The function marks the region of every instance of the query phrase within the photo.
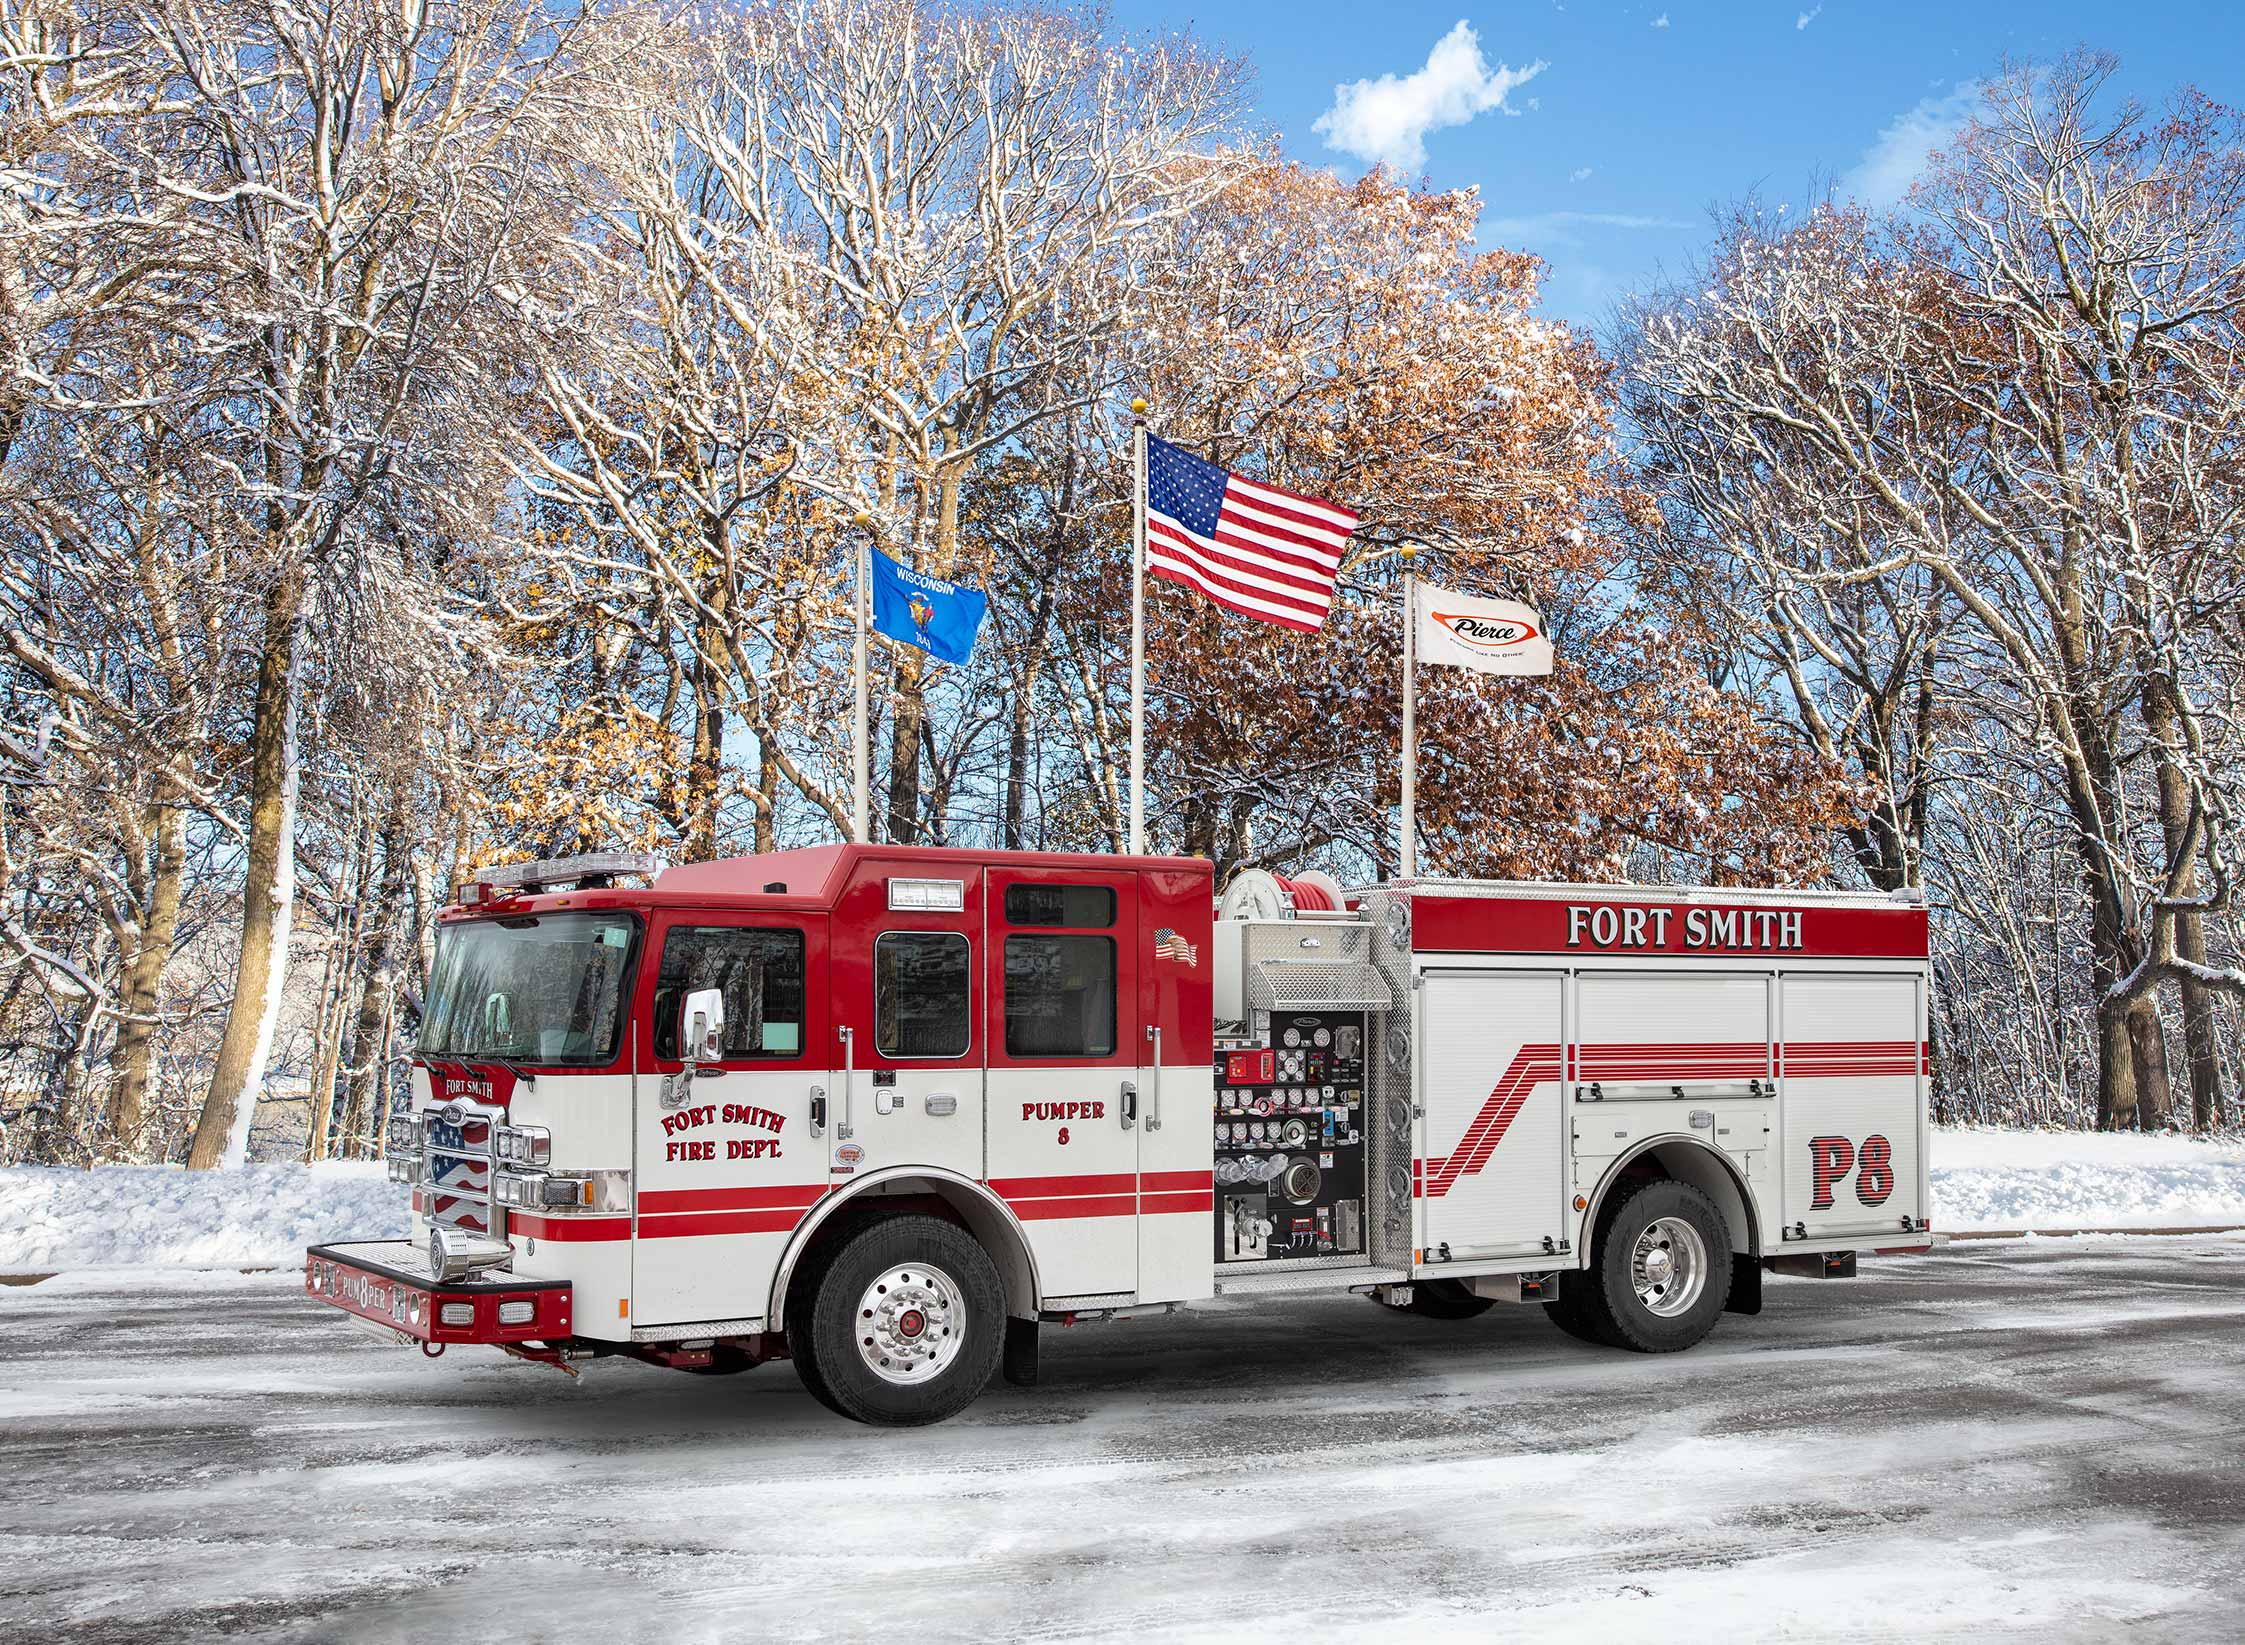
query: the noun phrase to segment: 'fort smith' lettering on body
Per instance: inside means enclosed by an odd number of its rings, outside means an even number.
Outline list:
[[[1571,948],[1590,946],[1602,949],[1667,948],[1671,921],[1681,914],[1682,939],[1686,949],[1729,951],[1763,951],[1799,949],[1803,946],[1802,914],[1799,910],[1687,908],[1593,905],[1569,905],[1567,912],[1567,945]]]

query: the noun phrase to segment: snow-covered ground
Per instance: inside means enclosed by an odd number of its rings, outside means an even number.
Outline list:
[[[1931,1173],[1934,1227],[1950,1231],[2118,1227],[2139,1228],[2245,1225],[2245,1142],[2172,1135],[2037,1132],[1938,1128],[1931,1144]]]
[[[405,1191],[389,1181],[380,1163],[256,1164],[235,1171],[189,1172],[179,1168],[126,1166],[82,1170],[23,1167],[0,1169],[0,1273],[143,1266],[250,1267],[300,1264],[305,1245],[337,1238],[403,1238],[408,1220]]]
[[[139,1271],[0,1288],[0,1636],[129,1644],[209,1639],[415,1645],[424,1640],[857,1641],[1503,1640],[1570,1645],[1739,1645],[1739,1641],[2231,1645],[2245,1573],[2245,1235],[1960,1244],[1937,1256],[1869,1262],[1852,1282],[1773,1280],[1761,1316],[1728,1316],[1694,1352],[1645,1359],[1566,1339],[1531,1306],[1448,1324],[1391,1314],[1354,1297],[1191,1308],[1179,1317],[1047,1331],[1041,1386],[995,1389],[952,1423],[906,1432],[856,1428],[818,1407],[785,1364],[714,1379],[601,1360],[578,1382],[483,1350],[425,1360],[304,1299],[292,1275]]]
[[[396,1238],[407,1232],[404,1195],[375,1164],[274,1165],[226,1173],[193,1173],[162,1167],[117,1167],[87,1171],[34,1168],[0,1169],[0,1273],[136,1266],[258,1267],[294,1265],[306,1244],[337,1238]],[[2094,1227],[2195,1227],[2245,1224],[2245,1143],[2184,1137],[1939,1129],[1931,1149],[1935,1229],[1953,1232]]]

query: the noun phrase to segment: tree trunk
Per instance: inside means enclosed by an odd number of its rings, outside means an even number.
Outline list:
[[[408,815],[406,788],[400,783],[381,834],[383,872],[367,922],[361,987],[351,1051],[344,1145],[373,1131],[374,1105],[386,1099],[386,1030],[393,1011],[399,955],[406,949],[400,925],[410,918]]]
[[[781,775],[780,764],[771,747],[771,737],[769,731],[759,733],[757,796],[752,850],[759,855],[776,850],[776,809]]]
[[[2185,899],[2196,894],[2195,854],[2190,837],[2192,802],[2189,781],[2173,754],[2180,730],[2173,680],[2157,671],[2146,678],[2142,709],[2155,766],[2160,817],[2169,866],[2184,865],[2177,889]],[[2191,1089],[2194,1126],[2202,1131],[2217,1125],[2223,1105],[2223,1082],[2213,996],[2198,982],[2186,978],[2179,987]],[[2174,915],[2174,944],[2177,957],[2190,964],[2205,965],[2206,949],[2203,918],[2193,912]]]
[[[729,608],[728,589],[722,575],[723,523],[714,521],[707,530],[712,558],[721,573],[705,596],[719,616],[697,618],[691,628],[695,650],[691,678],[694,708],[692,746],[687,775],[683,843],[688,861],[710,861],[718,856],[719,813],[723,774],[723,744],[726,698],[723,662],[727,644],[721,620]]]
[[[889,789],[886,822],[887,839],[900,844],[917,841],[920,804],[920,735],[925,712],[925,670],[923,653],[901,644],[893,648],[895,664],[892,686]]]
[[[2195,981],[2185,980],[2180,989],[2191,1090],[2194,1128],[2204,1133],[2222,1124],[2227,1103],[2221,1059],[2215,995]],[[2189,964],[2203,966],[2208,962],[2203,924],[2197,916],[2185,916],[2177,921],[2176,944],[2177,956]]]
[[[2097,1126],[2101,1130],[2125,1129],[2134,1126],[2136,1098],[2127,1009],[2100,997],[2096,1015],[2098,1054]]]
[[[2172,1089],[2163,1026],[2155,995],[2137,999],[2127,1010],[2127,1023],[2136,1093],[2135,1121],[2139,1128],[2147,1131],[2166,1128],[2172,1121]]]
[[[299,784],[298,737],[301,633],[307,592],[305,570],[292,565],[267,596],[252,726],[249,837],[236,982],[223,1036],[189,1152],[188,1168],[198,1170],[242,1163],[282,1003],[286,979],[295,887],[294,833]]]
[[[155,1018],[161,1006],[161,990],[177,928],[183,893],[186,844],[185,813],[179,806],[159,803],[152,808],[155,852],[137,945],[123,980],[120,1026],[112,1057],[112,1081],[109,1099],[109,1129],[130,1158],[138,1156],[156,1045]]]

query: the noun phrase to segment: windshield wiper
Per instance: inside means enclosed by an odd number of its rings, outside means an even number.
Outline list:
[[[485,1057],[480,1059],[489,1065],[498,1067],[509,1073],[520,1086],[526,1089],[535,1090],[535,1076],[507,1061],[496,1057]]]

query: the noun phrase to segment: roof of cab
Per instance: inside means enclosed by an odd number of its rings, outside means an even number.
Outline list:
[[[869,860],[897,863],[910,871],[1002,867],[1109,872],[1140,869],[1213,875],[1213,865],[1206,858],[977,850],[968,848],[840,843],[670,867],[658,875],[653,890],[660,895],[757,899],[783,896],[831,905],[848,886],[859,864]]]
[[[955,869],[1010,867],[1111,872],[1130,869],[1213,876],[1213,863],[1198,857],[996,851],[908,845],[835,844],[679,865],[664,869],[649,889],[605,887],[507,897],[480,905],[450,905],[439,912],[446,921],[557,912],[706,906],[720,902],[801,911],[831,908],[846,890],[860,864],[872,859],[908,874]]]

